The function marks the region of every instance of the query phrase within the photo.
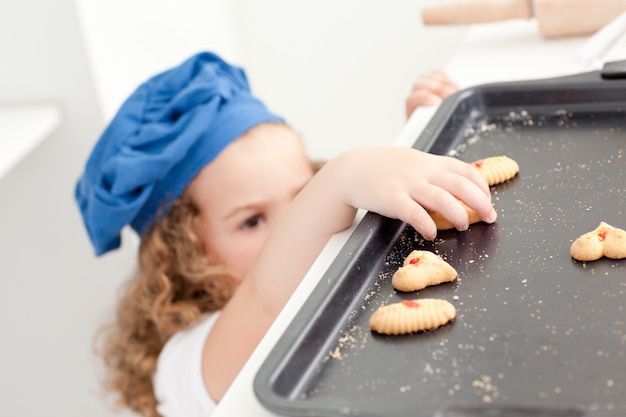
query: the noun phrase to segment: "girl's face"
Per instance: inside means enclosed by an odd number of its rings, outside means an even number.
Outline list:
[[[189,193],[200,211],[196,224],[196,230],[202,240],[206,252],[218,262],[230,268],[237,278],[243,279],[256,259],[269,231],[295,196],[314,175],[300,139],[292,129],[282,124],[269,123],[258,125],[226,147],[215,160],[202,169],[198,175],[189,185]]]

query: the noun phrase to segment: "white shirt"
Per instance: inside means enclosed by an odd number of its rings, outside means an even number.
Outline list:
[[[189,328],[174,334],[166,343],[158,358],[157,369],[153,378],[154,391],[157,401],[157,410],[163,417],[207,417],[212,413],[217,404],[210,396],[205,387],[202,372],[202,362],[203,348],[207,337],[219,315],[219,311],[203,317],[200,321]]]

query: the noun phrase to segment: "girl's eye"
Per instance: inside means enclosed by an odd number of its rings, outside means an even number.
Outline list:
[[[257,214],[250,217],[243,222],[240,227],[242,229],[251,229],[259,226],[264,220],[264,216],[261,214]]]

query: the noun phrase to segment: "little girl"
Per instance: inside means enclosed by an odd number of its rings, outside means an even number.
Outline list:
[[[460,160],[397,147],[351,150],[337,156],[319,169],[307,159],[301,140],[295,131],[251,94],[244,71],[207,52],[195,55],[178,66],[147,81],[129,97],[97,143],[76,186],[76,199],[97,256],[120,247],[120,232],[127,224],[141,236],[137,269],[119,302],[115,322],[103,332],[102,355],[108,371],[106,387],[119,395],[118,403],[146,416],[208,416],[275,319],[329,238],[352,224],[358,207],[408,222],[428,240],[436,237],[436,228],[425,208],[439,211],[460,230],[468,229],[468,218],[457,198],[476,210],[484,221],[491,223],[496,219],[487,184],[474,168]]]

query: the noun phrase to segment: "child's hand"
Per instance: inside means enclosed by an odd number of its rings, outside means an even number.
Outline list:
[[[459,199],[475,210],[486,223],[493,223],[496,219],[496,213],[492,205],[489,187],[478,171],[469,164],[454,158],[434,155],[408,148],[383,148],[369,149],[349,150],[328,164],[339,163],[341,172],[335,176],[337,186],[346,187],[341,190],[349,206],[373,211],[385,216],[402,220],[410,224],[427,239],[433,240],[436,236],[437,229],[426,209],[438,211],[459,230],[466,230],[469,226],[467,213],[460,203]]]
[[[457,91],[460,87],[442,70],[436,70],[429,73],[421,75],[415,82],[411,92],[406,101],[406,113],[408,119],[418,106],[426,106],[439,104],[443,99]]]
[[[438,156],[408,148],[388,147],[350,150],[330,160],[320,170],[297,195],[268,234],[264,245],[248,275],[241,283],[234,295],[224,308],[205,343],[205,357],[212,358],[212,362],[204,361],[206,375],[211,375],[211,392],[214,398],[220,398],[228,387],[333,234],[344,230],[353,223],[357,207],[410,223],[425,239],[434,239],[438,230],[426,209],[437,210],[461,231],[469,227],[467,214],[457,198],[475,210],[485,222],[492,223],[497,217],[491,203],[489,187],[478,171],[469,164],[450,157]]]

